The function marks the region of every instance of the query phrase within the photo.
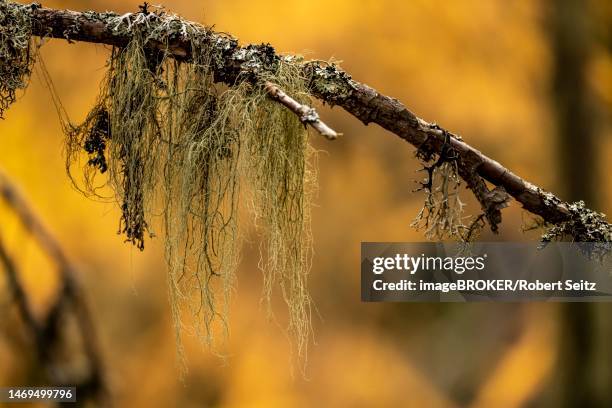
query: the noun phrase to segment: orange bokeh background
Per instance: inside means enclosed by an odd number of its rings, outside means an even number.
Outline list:
[[[104,359],[117,406],[135,407],[202,406],[247,407],[340,406],[436,406],[520,407],[547,390],[558,356],[558,307],[553,304],[364,304],[359,299],[359,250],[361,241],[424,241],[423,234],[408,227],[422,204],[422,193],[413,193],[418,167],[411,146],[374,125],[366,126],[338,108],[318,107],[325,121],[345,136],[331,144],[314,133],[311,140],[319,151],[319,192],[313,212],[314,256],[310,282],[311,294],[316,305],[315,342],[310,348],[306,379],[292,369],[291,349],[282,329],[283,304],[274,304],[282,327],[268,320],[260,306],[261,285],[256,236],[248,237],[232,304],[225,361],[186,335],[187,373],[181,380],[167,295],[162,236],[149,242],[142,254],[117,235],[119,212],[115,205],[89,200],[73,189],[65,173],[62,132],[52,101],[39,76],[33,75],[29,88],[0,123],[0,166],[11,176],[78,266],[99,332]],[[197,0],[164,2],[172,11],[238,37],[242,43],[270,42],[279,52],[304,54],[309,58],[338,60],[354,78],[404,102],[416,114],[462,135],[463,139],[539,186],[556,192],[563,184],[556,173],[555,132],[549,98],[551,56],[543,23],[545,8],[539,2],[471,1],[452,2],[410,1]],[[80,121],[94,102],[109,52],[105,46],[51,40],[40,50],[70,119]],[[57,271],[4,204],[0,204],[0,235],[18,264],[36,312],[44,312],[57,288]],[[23,334],[4,282],[0,279],[0,384],[12,384],[23,376]],[[587,76],[602,110],[608,117],[612,103],[612,58],[608,49],[596,48]],[[612,212],[612,187],[609,163],[612,158],[610,121],[598,130],[598,210]],[[483,240],[536,240],[538,235],[521,233],[523,215],[515,201],[504,213],[500,236],[484,235]],[[137,10],[138,1],[46,1],[45,7],[124,12]],[[472,204],[466,210],[475,214],[478,208]]]

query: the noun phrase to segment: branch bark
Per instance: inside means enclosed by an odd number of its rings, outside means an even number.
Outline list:
[[[546,223],[555,224],[571,221],[575,216],[569,203],[527,181],[465,142],[461,138],[433,123],[429,123],[415,115],[398,100],[380,93],[373,88],[352,79],[350,75],[336,66],[316,61],[304,62],[302,66],[304,76],[309,79],[310,90],[315,97],[330,105],[338,105],[366,124],[375,123],[398,136],[429,156],[439,155],[445,144],[449,142],[457,157],[460,173],[479,200],[493,230],[500,215],[498,202],[490,201],[488,197],[499,197],[500,192],[508,193],[523,205],[524,209],[541,217]],[[120,16],[114,13],[79,12],[67,10],[58,10],[32,6],[33,34],[42,37],[62,38],[71,41],[83,41],[121,47],[127,45],[131,37],[129,30],[119,29],[122,23],[126,25],[136,24],[137,13]],[[201,26],[201,36],[198,40],[215,50],[213,69],[216,81],[231,85],[240,79],[258,77],[258,73],[264,71],[274,72],[281,58],[269,44],[240,46],[236,39]],[[189,62],[192,52],[190,41],[178,33],[171,33],[165,41],[149,40],[147,47],[168,53],[178,60]],[[498,187],[497,191],[488,189],[485,180]]]

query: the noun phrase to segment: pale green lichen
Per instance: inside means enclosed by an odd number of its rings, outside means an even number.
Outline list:
[[[304,355],[310,329],[311,301],[306,289],[307,274],[310,268],[311,251],[310,204],[316,181],[316,172],[311,160],[313,151],[308,142],[308,135],[304,127],[292,112],[269,99],[263,89],[258,87],[247,99],[243,111],[250,136],[245,138],[245,173],[250,179],[253,193],[254,211],[258,221],[264,228],[266,239],[262,248],[264,255],[263,269],[265,273],[264,288],[265,298],[269,300],[276,284],[280,285],[281,293],[289,308],[289,331],[298,339],[297,354]],[[276,75],[262,78],[274,82],[301,103],[309,103],[309,97],[299,66],[282,62]]]
[[[74,182],[90,195],[98,195],[97,174],[108,173],[107,185],[111,187],[121,208],[121,232],[142,250],[147,233],[155,224],[155,214],[160,214],[164,226],[171,302],[179,346],[187,309],[196,317],[196,332],[207,344],[213,344],[218,327],[227,332],[226,316],[236,268],[240,258],[240,230],[237,217],[239,201],[250,203],[263,236],[261,268],[264,272],[264,298],[267,303],[277,287],[288,306],[288,329],[295,341],[297,354],[304,358],[311,329],[311,301],[306,289],[311,254],[310,201],[315,182],[307,131],[292,112],[267,98],[263,85],[264,81],[272,81],[301,102],[308,102],[306,82],[298,65],[265,56],[266,46],[258,46],[264,52],[259,62],[227,89],[214,84],[213,73],[219,50],[206,39],[206,28],[163,14],[156,17],[132,15],[114,17],[116,30],[129,30],[132,38],[127,47],[114,49],[98,102],[84,123],[78,126],[68,126],[68,169],[80,161],[85,149],[84,183]],[[153,34],[156,41],[170,41],[177,36],[190,41],[192,53],[190,63],[182,63],[145,47]],[[270,73],[271,64],[276,64],[276,71]],[[268,55],[275,55],[270,46]]]
[[[334,64],[321,61],[315,61],[307,63],[306,68],[312,72],[312,82],[310,85],[316,95],[322,95],[327,102],[334,103],[341,101],[350,97],[354,90],[354,85],[351,76],[347,73],[339,68]]]
[[[26,88],[31,74],[31,68],[34,61],[34,53],[32,49],[32,32],[31,11],[33,6],[16,4],[4,0],[0,0],[0,119],[9,106],[16,101],[17,92]]]

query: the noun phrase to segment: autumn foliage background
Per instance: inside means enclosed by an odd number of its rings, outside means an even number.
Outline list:
[[[258,267],[257,234],[250,235],[239,270],[231,314],[231,334],[225,350],[229,357],[225,362],[187,335],[188,374],[180,380],[167,292],[162,236],[149,241],[143,254],[117,236],[119,213],[115,205],[88,200],[72,188],[65,173],[62,132],[49,93],[35,74],[27,91],[0,122],[0,166],[13,178],[77,265],[98,327],[107,370],[118,406],[266,406],[452,406],[517,407],[552,398],[558,392],[556,374],[565,355],[560,350],[560,322],[564,313],[557,304],[364,304],[359,299],[359,250],[361,241],[423,241],[423,235],[408,226],[424,201],[421,193],[412,193],[421,174],[411,146],[373,125],[367,127],[338,108],[318,107],[326,122],[346,135],[332,143],[313,133],[312,142],[319,150],[319,192],[313,212],[314,256],[310,280],[311,294],[316,304],[315,345],[310,348],[307,379],[292,374],[291,353],[283,329],[283,303],[276,304],[278,323],[268,321],[260,307],[262,277]],[[550,87],[552,58],[545,19],[552,2],[460,1],[286,1],[165,1],[170,10],[238,37],[242,43],[270,42],[279,52],[304,54],[309,58],[338,60],[354,78],[404,102],[416,114],[462,135],[465,140],[535,184],[562,194],[565,181],[558,176],[559,165],[581,166],[586,163],[558,163]],[[50,40],[41,53],[72,121],[82,120],[95,100],[109,52],[105,46]],[[612,59],[609,45],[594,43],[587,74],[599,122],[594,174],[598,184],[595,210],[612,213],[611,139]],[[9,209],[0,204],[0,235],[18,264],[36,311],[45,311],[58,285],[55,267],[23,229]],[[25,385],[33,356],[4,281],[0,278],[0,385]],[[484,235],[483,240],[537,240],[537,234],[521,232],[524,216],[514,202],[504,213],[500,236]],[[124,13],[137,10],[138,1],[46,1],[43,6]],[[610,22],[611,6],[604,0],[587,2],[595,18]],[[471,201],[466,212],[476,214],[478,209]],[[609,316],[610,308],[603,305],[598,313]],[[610,361],[610,350],[601,355]]]

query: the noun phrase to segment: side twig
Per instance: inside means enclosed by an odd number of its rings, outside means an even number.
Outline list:
[[[268,81],[265,81],[264,88],[271,99],[280,103],[297,115],[299,119],[305,126],[310,125],[322,135],[329,140],[333,140],[342,134],[337,132],[321,121],[316,110],[306,105],[301,104],[289,96],[276,85]]]

